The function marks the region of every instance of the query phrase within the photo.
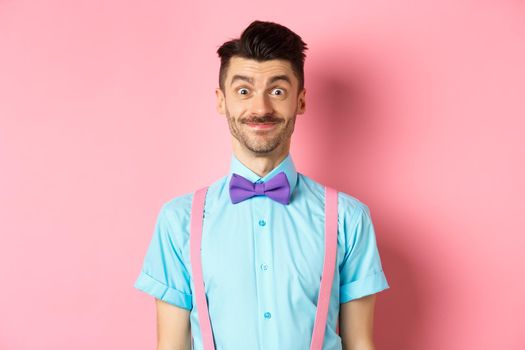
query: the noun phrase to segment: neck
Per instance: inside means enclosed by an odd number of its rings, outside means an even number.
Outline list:
[[[276,167],[280,162],[284,160],[289,153],[290,147],[290,141],[268,153],[255,153],[244,147],[235,139],[233,139],[233,151],[238,160],[259,176],[263,177]]]

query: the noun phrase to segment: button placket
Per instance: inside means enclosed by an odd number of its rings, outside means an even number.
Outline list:
[[[258,261],[257,276],[258,282],[260,286],[259,299],[259,316],[262,323],[260,325],[263,338],[265,333],[271,329],[266,327],[271,327],[272,314],[274,303],[272,291],[273,289],[273,279],[270,273],[273,259],[271,227],[269,220],[271,219],[268,215],[272,212],[271,209],[273,203],[271,199],[263,196],[256,197],[259,205],[253,205],[254,224],[257,246],[257,263]]]

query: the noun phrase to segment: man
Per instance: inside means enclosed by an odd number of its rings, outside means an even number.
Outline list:
[[[229,174],[210,184],[206,195],[202,233],[202,270],[209,315],[216,348],[228,350],[306,350],[310,346],[323,267],[324,247],[324,186],[296,171],[289,150],[297,114],[305,112],[304,63],[306,45],[299,36],[284,26],[271,22],[254,21],[244,31],[239,39],[226,42],[217,51],[221,59],[219,86],[216,90],[217,111],[226,117],[232,137],[233,150]],[[375,293],[389,288],[382,268],[369,209],[366,205],[346,193],[338,192],[337,249],[336,262],[323,346],[325,350],[341,349],[364,350],[374,349],[372,333]],[[179,349],[203,349],[201,326],[195,306],[194,282],[190,260],[190,215],[194,192],[171,199],[162,206],[136,287],[156,297],[158,350]],[[259,188],[280,176],[289,191],[281,200],[260,193],[242,199],[234,194],[235,179]]]

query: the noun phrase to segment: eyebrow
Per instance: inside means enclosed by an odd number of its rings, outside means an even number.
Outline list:
[[[288,82],[291,86],[292,84],[291,79],[286,75],[278,75],[273,77],[272,77],[269,82],[271,84],[277,81],[282,80]]]
[[[246,76],[235,74],[232,78],[231,84],[229,85],[233,85],[234,82],[238,80],[240,80],[248,82],[252,84],[253,84],[253,78],[251,78]]]
[[[291,80],[288,75],[277,75],[272,77],[269,81],[269,85],[277,81],[282,80],[288,82],[291,86],[292,84]],[[245,81],[251,84],[253,84],[253,78],[246,76],[237,74],[232,77],[231,86],[235,81],[240,80]]]

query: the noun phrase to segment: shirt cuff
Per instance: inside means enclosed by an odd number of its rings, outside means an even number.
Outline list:
[[[192,295],[180,291],[174,288],[168,286],[156,280],[152,277],[143,271],[142,270],[134,285],[135,288],[142,291],[147,293],[161,300],[185,309],[190,310],[192,309]]]
[[[345,284],[340,287],[340,303],[344,303],[352,300],[379,292],[385,290],[389,288],[385,275],[383,271],[380,271],[368,276],[350,283]]]

